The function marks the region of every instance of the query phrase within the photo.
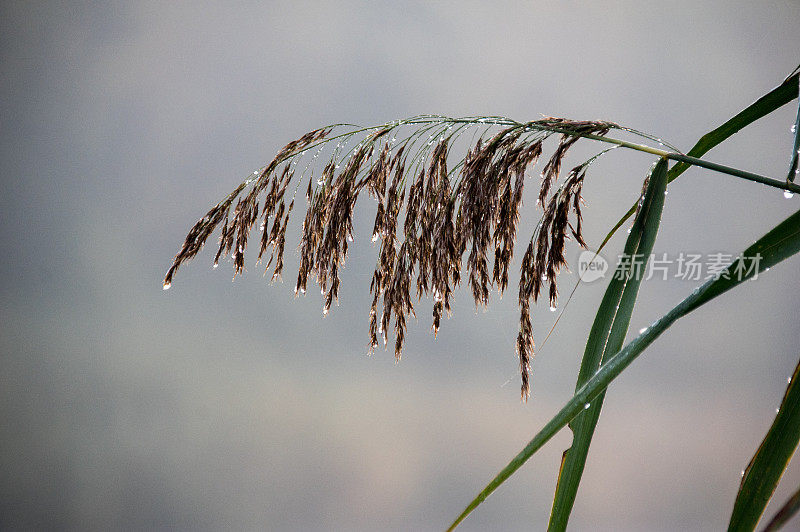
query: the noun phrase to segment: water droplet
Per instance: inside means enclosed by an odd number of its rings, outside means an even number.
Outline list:
[[[795,195],[791,192],[787,190],[786,192],[785,190],[783,194],[785,198],[790,199]]]
[[[630,234],[632,231],[632,227],[630,227],[627,229],[627,233]]]
[[[376,242],[378,240],[379,236],[378,232],[374,232],[371,239],[372,242]]]
[[[642,334],[648,330],[648,327],[644,327],[644,328],[639,329],[639,334]]]
[[[347,237],[348,242],[354,242],[354,239],[352,235],[350,234],[348,234]]]
[[[171,282],[165,282],[163,285],[163,290],[168,290],[171,286]]]
[[[741,470],[741,473],[740,474],[742,478],[743,478],[745,474],[745,470]]]
[[[668,191],[666,189],[664,193],[665,196],[668,195]]]
[[[792,379],[792,377],[790,376],[788,377],[787,378],[787,383],[791,383]]]
[[[328,313],[329,312],[329,308],[327,306],[323,308],[323,316],[326,316]]]
[[[792,125],[790,129],[790,132],[793,134],[795,134],[797,130],[797,126],[796,125]]]
[[[259,172],[257,170],[253,172],[253,175],[258,175]]]
[[[216,261],[213,265],[213,269],[217,269],[219,265]]]
[[[590,408],[590,403],[585,403],[584,408],[585,410]]]
[[[554,312],[558,309],[556,308],[558,307],[550,305],[552,306],[550,306],[550,311],[553,312]]]
[[[542,281],[546,282],[548,279],[548,277],[546,273],[543,273],[541,277]]]
[[[776,408],[776,413],[777,415],[780,411],[780,408]]]

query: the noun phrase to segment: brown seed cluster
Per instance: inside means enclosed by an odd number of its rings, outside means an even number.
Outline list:
[[[170,288],[174,275],[182,263],[192,258],[198,253],[220,222],[224,220],[220,238],[220,244],[214,260],[215,268],[221,256],[229,254],[233,248],[233,258],[235,274],[241,273],[244,265],[244,254],[249,233],[259,213],[258,197],[267,187],[272,185],[265,198],[262,213],[264,220],[261,228],[266,232],[269,217],[274,213],[276,204],[281,203],[270,234],[275,233],[274,238],[262,238],[261,250],[259,254],[259,259],[269,244],[276,244],[279,252],[277,264],[282,267],[282,255],[286,221],[276,227],[285,208],[283,197],[293,174],[288,164],[280,175],[275,170],[294,154],[323,139],[330,133],[331,128],[323,128],[310,132],[286,145],[266,168],[241,184],[222,201],[216,205],[191,228],[181,248],[168,271],[163,282],[164,289]],[[230,210],[233,202],[248,185],[252,185],[251,190],[244,199],[239,200],[234,210],[233,219],[229,221]],[[278,275],[281,269],[277,268]]]
[[[538,197],[544,212],[522,260],[519,289],[520,328],[516,344],[520,364],[523,400],[528,397],[530,364],[534,348],[530,312],[531,301],[536,302],[545,282],[549,284],[549,303],[555,306],[558,294],[555,277],[565,264],[564,247],[570,233],[581,246],[585,246],[581,232],[581,191],[588,162],[573,168],[554,194],[549,192],[557,184],[563,157],[583,134],[605,135],[614,124],[549,118],[524,124],[510,123],[485,141],[481,136],[454,169],[448,169],[451,149],[458,138],[452,127],[464,121],[441,118],[436,120],[398,122],[372,130],[355,146],[342,155],[339,144],[324,167],[316,188],[310,176],[306,196],[308,201],[299,248],[300,260],[295,292],[306,292],[309,274],[316,279],[324,296],[325,314],[338,297],[340,274],[353,233],[353,214],[359,193],[365,190],[378,204],[372,239],[381,243],[370,287],[372,302],[369,315],[369,350],[377,348],[379,336],[386,345],[393,324],[395,357],[401,357],[408,314],[416,316],[411,291],[414,286],[416,298],[433,297],[433,332],[437,333],[443,313],[450,314],[453,291],[462,280],[462,257],[466,254],[466,275],[476,305],[487,305],[492,288],[501,292],[507,288],[527,170],[541,157],[544,139],[560,132],[560,143],[544,166]],[[266,168],[232,192],[192,228],[163,282],[167,289],[177,268],[185,261],[195,256],[218,224],[223,222],[215,267],[221,257],[230,254],[236,275],[242,271],[249,234],[258,217],[262,217],[259,259],[271,247],[267,270],[274,262],[273,279],[282,274],[286,227],[295,199],[287,203],[286,192],[295,175],[296,161],[310,149],[343,136],[329,137],[333,128],[323,128],[309,133],[287,145]],[[398,143],[388,137],[398,129],[416,124],[420,131],[435,131],[426,145],[419,132]],[[251,189],[231,210],[234,200],[251,184]]]

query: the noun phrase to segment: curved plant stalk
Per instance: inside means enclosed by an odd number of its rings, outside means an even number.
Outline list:
[[[637,216],[627,240],[622,258],[608,287],[597,313],[589,335],[576,386],[576,392],[594,375],[604,360],[621,349],[627,332],[644,270],[654,244],[660,223],[667,181],[667,160],[662,158],[656,163],[648,179],[648,185]],[[591,440],[601,411],[604,392],[592,401],[590,407],[571,421],[569,425],[573,433],[573,440],[570,448],[564,451],[549,523],[549,530],[565,530],[584,468]]]
[[[800,251],[800,210],[778,225],[748,248],[717,278],[706,282],[676,306],[660,318],[605,363],[600,368],[575,394],[508,465],[477,495],[449,527],[451,531],[549,440],[597,398],[619,374],[623,371],[659,336],[677,320],[721,294],[746,281]]]
[[[800,71],[797,69],[778,86],[720,126],[706,134],[691,148],[687,155],[692,157],[699,158],[728,138],[750,124],[774,111],[798,97],[798,85],[800,78]],[[600,251],[621,226],[634,214],[636,207],[634,204],[607,234],[598,249]],[[670,169],[668,182],[672,182],[690,167],[689,163],[679,162]],[[796,135],[795,142],[795,155],[798,149]],[[800,120],[800,107],[797,113]]]
[[[610,137],[602,137],[590,134],[579,135],[590,140],[595,140],[655,155],[667,159],[676,161],[681,164],[688,166],[697,166],[762,184],[787,191],[791,193],[800,192],[800,187],[789,182],[771,178],[750,172],[676,152],[659,149],[644,145],[629,142]]]
[[[800,365],[800,361],[793,373],[778,411],[770,428],[744,472],[729,523],[728,531],[750,531],[755,528],[796,448],[800,439]]]
[[[784,504],[764,529],[763,532],[773,532],[778,530],[786,524],[800,509],[800,487],[794,493]]]

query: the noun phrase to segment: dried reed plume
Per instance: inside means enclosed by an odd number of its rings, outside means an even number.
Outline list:
[[[324,314],[337,299],[342,268],[353,233],[353,213],[358,196],[363,190],[378,203],[372,239],[381,243],[370,287],[372,302],[369,315],[369,349],[372,353],[381,338],[386,345],[393,320],[395,357],[400,359],[408,314],[415,314],[411,291],[413,283],[417,298],[433,295],[433,332],[437,333],[443,313],[450,314],[453,291],[462,281],[462,257],[467,253],[465,272],[476,305],[487,305],[491,289],[502,291],[507,287],[527,172],[542,155],[543,143],[549,136],[560,135],[556,149],[544,165],[538,198],[544,212],[523,256],[519,284],[520,327],[516,344],[522,380],[521,393],[524,401],[530,393],[529,374],[534,345],[530,312],[546,283],[550,305],[555,307],[558,295],[556,280],[560,268],[566,265],[564,249],[570,234],[585,248],[581,230],[581,192],[587,167],[596,157],[572,169],[554,193],[565,154],[583,135],[602,136],[617,125],[606,122],[548,118],[523,124],[503,118],[476,118],[454,119],[429,115],[331,135],[346,126],[332,126],[312,131],[285,146],[266,167],[252,175],[192,227],[163,282],[168,289],[179,266],[197,254],[217,226],[222,225],[214,267],[224,255],[232,259],[235,275],[242,272],[248,236],[259,217],[261,232],[258,260],[270,249],[266,268],[273,266],[272,280],[281,275],[287,225],[299,185],[307,178],[307,206],[299,249],[300,260],[295,292],[306,292],[309,274],[315,278],[324,296]],[[450,150],[466,131],[472,130],[478,137],[464,157],[451,166]],[[324,166],[314,164],[325,149],[328,160]],[[286,193],[296,174],[300,175],[290,195]],[[323,168],[316,183],[312,172]]]

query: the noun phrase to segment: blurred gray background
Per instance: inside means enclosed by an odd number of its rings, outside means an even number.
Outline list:
[[[546,115],[609,120],[661,135],[686,151],[702,135],[781,82],[800,60],[798,2],[457,2],[89,3],[3,2],[0,8],[0,243],[0,528],[131,529],[442,530],[571,395],[588,328],[606,283],[584,284],[533,365],[533,396],[521,405],[514,343],[518,316],[513,297],[494,297],[488,312],[475,312],[467,290],[458,291],[455,313],[434,340],[430,331],[430,300],[420,303],[399,365],[388,351],[366,357],[369,280],[378,249],[368,241],[375,204],[362,200],[338,306],[324,320],[317,291],[295,300],[292,292],[300,214],[290,224],[286,281],[270,286],[248,254],[248,274],[232,282],[229,267],[211,270],[212,248],[181,269],[171,290],[163,293],[160,282],[189,227],[246,175],[267,162],[288,140],[333,121],[372,124],[421,113],[502,114],[524,121]],[[742,471],[770,424],[800,352],[798,262],[795,257],[674,325],[610,389],[571,522],[575,530],[718,530],[725,527]],[[694,168],[671,185],[656,252],[738,252],[800,206],[800,197]],[[545,528],[561,454],[571,439],[564,431],[464,522],[464,530]],[[590,170],[584,192],[587,241],[594,247],[636,197],[652,157],[617,149]],[[786,106],[713,151],[706,158],[780,178],[787,168],[795,109]],[[644,282],[630,330],[646,326],[690,292],[696,283],[673,280]],[[543,301],[534,312],[534,335],[540,344],[555,319]],[[782,502],[800,481],[800,467],[792,463],[775,497]],[[533,197],[528,195],[520,234],[529,235],[538,214]],[[622,231],[605,254],[615,258],[625,238]],[[576,276],[564,271],[560,288],[567,294]]]

